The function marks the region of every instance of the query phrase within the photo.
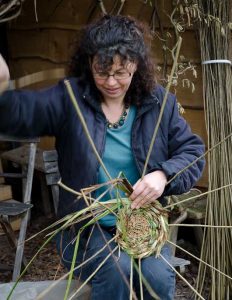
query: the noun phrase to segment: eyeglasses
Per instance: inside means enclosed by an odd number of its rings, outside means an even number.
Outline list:
[[[120,80],[118,81],[127,79],[130,77],[131,77],[132,73],[125,71],[117,71],[112,74],[110,74],[106,72],[102,72],[98,71],[100,72],[93,72],[93,75],[95,79],[103,80],[107,80],[110,76],[114,76],[112,77],[116,80]]]

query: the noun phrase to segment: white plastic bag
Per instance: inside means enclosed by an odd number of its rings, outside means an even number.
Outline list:
[[[35,299],[42,300],[64,300],[65,291],[67,286],[67,282],[68,281],[64,280],[59,282],[57,281],[50,281],[28,282],[19,282],[12,295],[10,299],[13,300],[37,300]],[[10,283],[0,284],[0,300],[6,300],[14,284],[13,282]],[[90,287],[86,286],[81,289],[79,293],[72,300],[90,300]],[[77,290],[78,286],[78,282],[73,280],[71,284],[70,292],[70,296]],[[42,292],[46,291],[47,290],[46,294],[43,297],[39,296]],[[55,283],[57,283],[52,289],[48,291],[48,288]]]

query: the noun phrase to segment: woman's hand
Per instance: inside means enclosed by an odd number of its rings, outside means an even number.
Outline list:
[[[132,201],[131,207],[132,209],[136,208],[137,209],[141,207],[154,201],[161,196],[165,188],[165,186],[167,182],[167,178],[164,172],[160,170],[158,170],[144,176],[143,180],[139,179],[133,187],[134,190],[130,197],[130,198],[133,202]]]
[[[5,61],[1,55],[0,53],[0,93],[4,92],[8,87],[10,76],[8,67]]]

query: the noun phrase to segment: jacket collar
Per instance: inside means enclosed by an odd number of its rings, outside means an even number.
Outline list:
[[[96,93],[93,92],[95,91],[91,91],[90,86],[91,85],[86,84],[83,88],[83,97],[86,102],[93,108],[98,112],[101,112],[102,114],[102,109],[99,101],[97,101],[97,97]]]
[[[151,91],[149,95],[145,97],[143,101],[142,106],[144,105],[151,104],[155,104],[153,103],[159,104],[160,102],[160,101],[157,94],[157,87],[156,85],[152,91]]]

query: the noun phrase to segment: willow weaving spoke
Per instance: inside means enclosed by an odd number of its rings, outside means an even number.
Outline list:
[[[155,140],[158,130],[162,117],[164,111],[168,96],[168,92],[169,92],[174,74],[175,71],[177,66],[177,62],[179,55],[182,39],[180,36],[176,45],[176,51],[174,59],[174,61],[171,72],[168,84],[167,85],[163,101],[159,115],[153,134],[151,142],[149,148],[144,167],[142,175],[142,179],[145,176],[148,163],[151,153]]]

